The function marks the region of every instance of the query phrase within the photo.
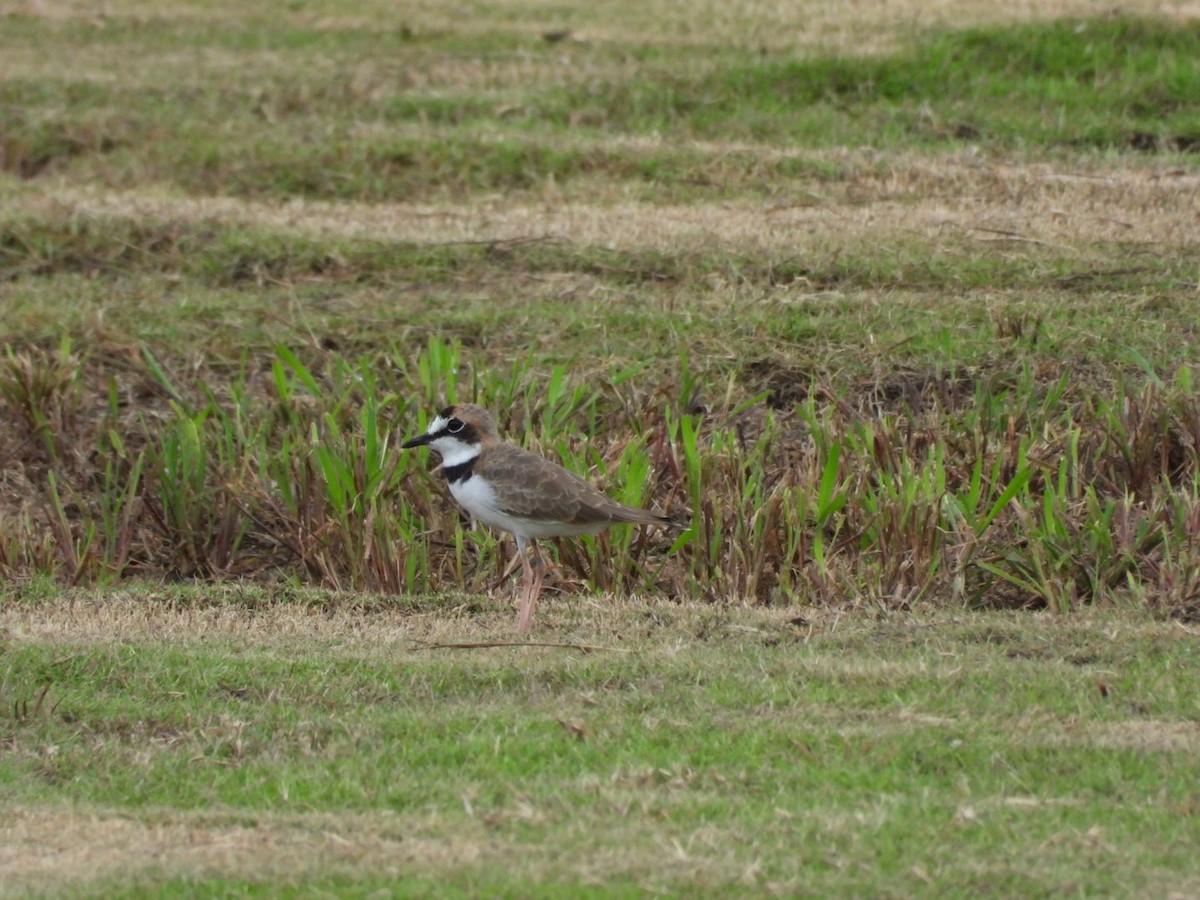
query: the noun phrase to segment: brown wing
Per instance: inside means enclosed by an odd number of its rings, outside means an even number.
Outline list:
[[[667,520],[651,512],[622,504],[607,497],[583,479],[559,465],[527,451],[507,444],[499,444],[488,449],[474,470],[485,477],[504,484],[503,511],[509,515],[535,521],[558,521],[578,525],[609,523],[659,523]]]

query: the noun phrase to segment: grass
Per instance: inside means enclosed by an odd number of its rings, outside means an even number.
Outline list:
[[[655,1],[553,11],[511,0],[452,17],[441,4],[177,4],[169,17],[137,0],[115,0],[103,14],[21,8],[5,18],[0,106],[0,700],[1,894],[129,896],[283,893],[624,894],[1196,894],[1194,624],[1200,608],[1200,418],[1196,398],[1196,23],[1149,3],[1097,18],[1068,0],[1034,11],[971,0],[945,28],[935,9],[727,4],[703,16]],[[454,399],[487,404],[509,437],[582,473],[613,495],[672,513],[681,529],[561,541],[535,637],[567,646],[434,648],[504,639],[511,621],[506,542],[462,519],[423,455],[395,448]]]
[[[752,138],[773,142],[822,139],[838,142],[865,138],[873,143],[934,143],[986,137],[989,144],[1068,144],[1105,148],[1127,144],[1140,134],[1153,145],[1190,147],[1198,135],[1193,86],[1197,31],[1152,21],[1116,18],[1111,20],[1041,22],[1022,26],[954,31],[925,42],[915,50],[879,58],[840,57],[752,64],[716,73],[695,93],[704,102],[675,101],[693,113],[696,128],[727,133],[730,116]]]
[[[1062,148],[1192,151],[1200,140],[1195,65],[1196,26],[1133,18],[1083,20],[959,30],[927,36],[914,47],[883,56],[763,57],[747,49],[667,50],[629,64],[619,48],[589,44],[562,49],[538,43],[508,47],[498,35],[455,51],[442,39],[418,43],[405,65],[444,65],[447,58],[462,60],[465,83],[418,89],[413,68],[397,70],[391,33],[370,28],[301,33],[252,27],[229,29],[166,20],[60,26],[35,17],[15,16],[4,40],[11,51],[52,40],[80,55],[84,67],[154,48],[155,82],[107,82],[44,71],[33,61],[6,80],[0,102],[19,111],[7,131],[3,168],[24,177],[61,173],[117,188],[155,181],[193,193],[276,199],[292,197],[370,201],[455,198],[485,191],[538,192],[548,180],[577,196],[593,196],[616,185],[654,199],[754,195],[812,169],[803,162],[754,154],[731,158],[686,147],[690,140],[738,141],[776,147],[835,147],[848,144],[939,149],[980,141],[1001,150]],[[471,73],[514,64],[547,74],[496,85],[471,81]],[[602,138],[664,136],[669,140],[653,150],[605,146]],[[221,77],[229,56],[245,60],[253,81],[231,84]],[[200,43],[214,51],[208,79],[183,48]],[[573,65],[595,74],[583,81],[566,74]]]
[[[1120,894],[1147,883],[1167,893],[1195,883],[1195,698],[1189,684],[1194,642],[1184,628],[1113,615],[1063,619],[1024,615],[846,618],[817,613],[725,613],[705,608],[604,602],[595,612],[556,602],[545,610],[550,629],[566,640],[620,648],[589,653],[560,649],[435,650],[421,643],[484,636],[509,613],[493,607],[469,614],[453,596],[408,610],[383,601],[305,593],[281,599],[254,589],[191,589],[79,596],[69,604],[9,605],[4,670],[5,752],[0,767],[10,841],[46,835],[23,811],[40,809],[58,829],[80,814],[119,829],[129,847],[94,846],[94,873],[61,872],[91,890],[139,893],[139,882],[168,891],[337,890],[363,896],[397,878],[396,890],[418,892],[434,880],[450,893],[583,887],[605,896],[646,890],[751,893],[1087,892]],[[118,876],[113,863],[165,836],[171,851]],[[16,886],[45,885],[46,872],[31,864]]]
[[[726,366],[729,392],[713,406],[695,392],[715,372],[694,373],[686,354],[676,361],[680,392],[661,376],[652,392],[638,386],[644,363],[593,375],[590,386],[571,383],[565,365],[541,371],[529,357],[506,372],[484,372],[465,361],[461,346],[432,339],[413,362],[394,347],[384,357],[302,356],[280,345],[266,369],[243,362],[224,369],[220,380],[187,385],[147,349],[133,373],[157,399],[129,402],[130,382],[107,381],[106,409],[86,416],[72,346],[10,355],[0,374],[0,390],[20,416],[14,435],[47,484],[29,483],[27,499],[42,514],[9,519],[0,565],[12,578],[51,575],[79,584],[154,572],[188,578],[238,575],[310,579],[327,586],[399,593],[486,582],[499,560],[492,537],[462,530],[415,454],[399,453],[397,432],[416,433],[430,408],[462,396],[495,408],[507,431],[534,430],[546,442],[533,447],[624,490],[625,499],[666,509],[687,525],[679,535],[609,536],[562,546],[567,572],[601,590],[647,590],[679,598],[704,594],[767,602],[848,597],[907,608],[933,597],[978,606],[1043,605],[1067,611],[1085,603],[1130,602],[1182,616],[1194,616],[1196,473],[1200,433],[1190,368],[1178,369],[1172,382],[1080,383],[1061,369],[1049,380],[1030,361],[876,377],[855,394],[823,380],[786,377],[746,400],[732,390],[740,371]],[[577,422],[592,435],[632,430],[621,439],[580,439]]]

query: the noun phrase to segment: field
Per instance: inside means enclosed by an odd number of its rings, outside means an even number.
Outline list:
[[[1200,20],[1185,2],[915,4],[613,2],[591,6],[493,3],[71,3],[0,2],[0,896],[699,895],[1195,895],[1200,892],[1200,416],[1195,349],[1200,310]],[[398,450],[443,403],[484,403],[511,439],[559,460],[623,500],[667,511],[679,529],[564,541],[530,641],[512,637],[511,542],[474,526],[452,505],[427,453]]]

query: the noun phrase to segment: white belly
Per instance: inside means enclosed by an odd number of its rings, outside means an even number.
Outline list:
[[[588,533],[597,534],[605,528],[608,523],[592,523],[585,525],[573,525],[550,521],[534,520],[511,516],[498,508],[493,490],[482,477],[473,476],[461,481],[450,484],[450,491],[455,500],[475,518],[496,529],[531,539],[537,539]]]

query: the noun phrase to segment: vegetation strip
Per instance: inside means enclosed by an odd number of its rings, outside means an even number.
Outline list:
[[[572,387],[561,365],[544,380],[530,363],[501,376],[465,367],[460,346],[432,341],[409,369],[379,375],[369,358],[316,371],[283,346],[261,377],[243,368],[224,384],[184,386],[146,350],[140,380],[161,398],[131,421],[121,410],[134,387],[109,379],[106,409],[85,415],[78,360],[66,344],[53,354],[12,352],[0,369],[0,391],[18,417],[12,456],[23,461],[27,494],[0,534],[0,571],[15,579],[50,575],[85,584],[158,571],[185,577],[286,573],[335,587],[409,594],[437,586],[483,588],[506,570],[493,534],[458,528],[455,510],[420,463],[396,451],[394,437],[465,384],[517,434],[537,420],[539,441],[570,468],[610,479],[632,505],[651,503],[689,522],[678,538],[621,532],[560,543],[567,579],[587,579],[595,589],[685,597],[707,594],[765,602],[854,596],[905,609],[929,599],[980,606],[1048,606],[1065,612],[1089,602],[1128,602],[1187,618],[1195,617],[1200,560],[1194,521],[1200,508],[1200,418],[1189,368],[1137,388],[1122,379],[1111,400],[1068,372],[1041,379],[1028,364],[987,374],[947,371],[871,383],[858,395],[774,373],[760,394],[701,408],[687,356],[677,362],[683,382],[642,394],[628,380],[640,370]],[[612,442],[580,440],[572,428],[580,421]],[[677,391],[674,408],[656,399]]]

